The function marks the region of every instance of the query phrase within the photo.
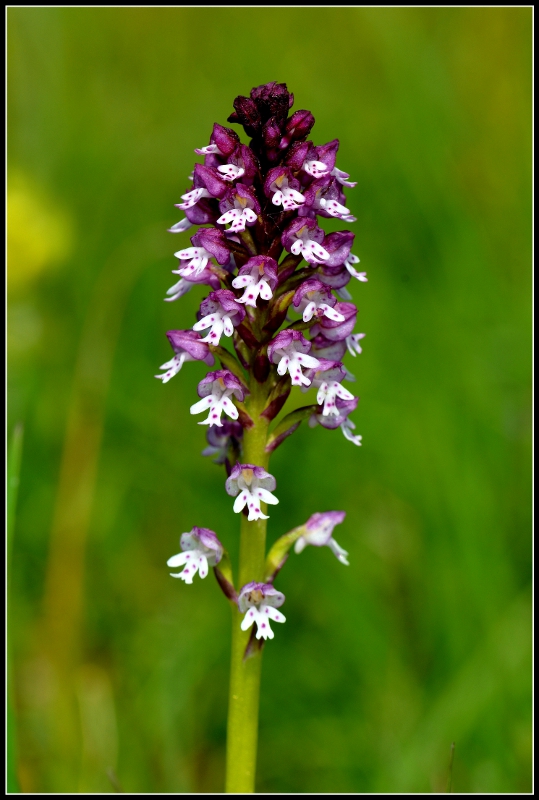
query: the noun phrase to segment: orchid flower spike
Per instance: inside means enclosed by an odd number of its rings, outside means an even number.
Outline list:
[[[281,623],[285,622],[286,618],[277,608],[281,606],[285,600],[284,594],[276,590],[272,584],[264,584],[253,581],[244,586],[241,590],[238,597],[239,611],[245,614],[240,628],[244,631],[248,630],[256,622],[257,628],[256,639],[274,639],[274,633],[269,624],[270,620]]]

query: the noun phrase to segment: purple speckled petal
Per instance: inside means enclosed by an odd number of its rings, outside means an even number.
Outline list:
[[[229,260],[230,256],[230,252],[225,235],[221,230],[214,228],[202,228],[190,239],[194,246],[204,248],[214,256],[220,265],[226,264]]]
[[[238,325],[243,319],[246,313],[244,307],[238,303],[234,294],[231,290],[220,289],[216,291],[211,292],[207,298],[202,301],[200,308],[200,313],[202,317],[216,312],[220,307],[231,319],[232,325]]]
[[[214,356],[210,351],[207,343],[200,341],[201,337],[200,334],[192,330],[172,330],[167,332],[167,336],[172,347],[175,353],[178,354],[185,352],[194,360],[198,360],[205,361],[210,367],[214,362]]]
[[[238,604],[241,612],[245,613],[250,607],[262,604],[275,607],[279,607],[285,602],[285,597],[283,593],[276,590],[272,584],[266,584],[254,581],[243,586],[238,596]]]
[[[194,185],[204,186],[213,197],[218,198],[222,198],[227,190],[228,186],[226,182],[221,177],[216,169],[199,164],[196,163],[194,171]]]
[[[339,302],[334,306],[335,310],[344,316],[346,320],[339,322],[332,320],[327,317],[321,317],[311,330],[311,333],[315,336],[321,332],[327,339],[333,341],[339,341],[344,339],[352,333],[356,322],[357,310],[356,306],[352,303],[346,302]]]
[[[207,548],[214,551],[216,560],[218,564],[222,557],[224,549],[217,536],[214,531],[205,528],[193,527],[192,533],[197,535],[202,545]]]
[[[344,365],[340,362],[322,358],[323,359],[319,359],[319,364],[316,368],[312,368],[306,371],[306,375],[312,380],[323,381],[331,381],[342,382],[345,378],[347,373]]]
[[[341,361],[346,351],[346,341],[345,339],[335,342],[326,339],[322,334],[318,334],[312,341],[312,347],[311,354],[320,359],[327,359],[335,361]]]
[[[323,162],[331,172],[335,166],[337,152],[339,148],[339,139],[335,139],[324,145],[318,146],[315,148],[317,153],[316,160]]]
[[[309,142],[295,142],[290,148],[285,161],[286,165],[290,167],[291,170],[296,171],[301,170],[303,163],[307,160],[317,160],[316,150],[312,142],[308,141]]]
[[[210,140],[211,143],[215,143],[218,147],[220,152],[226,157],[230,156],[237,147],[240,142],[239,137],[235,131],[215,123],[213,127],[213,131]]]
[[[330,259],[324,263],[324,267],[334,267],[341,266],[347,258],[353,245],[355,234],[351,231],[346,230],[332,233],[325,237],[323,244],[324,247],[330,255]]]

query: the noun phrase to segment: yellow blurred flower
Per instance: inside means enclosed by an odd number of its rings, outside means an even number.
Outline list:
[[[8,211],[7,215],[8,231],[7,253],[8,259],[8,289],[18,291],[27,287],[43,272],[60,264],[68,257],[71,251],[74,237],[72,220],[67,213],[52,202],[45,194],[29,177],[18,171],[13,171],[8,182]]]

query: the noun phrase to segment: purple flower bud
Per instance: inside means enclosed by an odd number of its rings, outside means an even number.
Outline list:
[[[322,333],[324,337],[332,341],[338,341],[346,339],[347,336],[351,334],[356,323],[357,309],[353,303],[345,302],[340,302],[335,305],[334,310],[343,316],[345,320],[339,321],[330,319],[326,316],[321,317],[311,330],[312,335],[316,336],[317,334]]]
[[[230,257],[230,252],[226,238],[222,230],[214,228],[201,228],[191,239],[192,244],[197,247],[202,247],[213,256],[220,265],[225,265],[228,261]]]
[[[281,129],[275,117],[271,117],[264,125],[262,131],[262,136],[265,147],[269,150],[274,149],[277,155],[279,155],[279,150],[278,150],[281,137]]]
[[[324,163],[329,173],[335,168],[336,157],[340,144],[338,139],[334,139],[327,144],[315,147],[316,151],[317,160]]]
[[[262,468],[251,464],[236,464],[226,482],[225,487],[228,494],[236,498],[233,508],[235,513],[241,512],[246,505],[248,509],[248,520],[266,519],[269,517],[263,514],[260,507],[260,501],[270,504],[278,504],[278,499],[271,493],[276,487],[276,479]]]
[[[244,128],[247,135],[254,137],[260,129],[261,125],[261,118],[259,110],[253,100],[244,96],[237,96],[233,102],[235,111],[228,118],[228,122],[240,123]]]
[[[285,164],[293,171],[298,172],[302,169],[303,164],[308,160],[315,160],[317,156],[315,148],[312,142],[309,141],[305,142],[295,142],[290,148],[285,160]]]
[[[314,124],[315,120],[311,112],[307,110],[297,110],[288,121],[285,130],[285,134],[280,143],[280,149],[288,147],[291,142],[300,139],[302,139],[308,135]]]
[[[213,131],[210,140],[211,143],[215,143],[218,147],[219,153],[228,158],[234,151],[240,143],[239,137],[235,131],[215,123],[213,127]]]
[[[194,576],[198,571],[201,578],[205,578],[208,573],[208,567],[217,565],[223,556],[224,548],[213,531],[205,528],[194,527],[191,532],[182,534],[180,541],[182,552],[168,559],[167,565],[173,568],[185,565],[183,571],[171,576],[182,579],[187,584],[192,584]]]
[[[328,545],[339,561],[345,565],[349,565],[347,559],[348,553],[336,543],[332,536],[334,527],[342,522],[346,516],[345,512],[339,511],[331,511],[329,512],[318,512],[312,515],[304,526],[305,533],[297,539],[294,547],[295,553],[300,553],[308,545],[313,545],[319,547]]]
[[[194,185],[204,186],[212,197],[220,199],[224,196],[228,188],[227,184],[219,174],[216,169],[196,163],[194,171]]]
[[[274,634],[270,626],[270,620],[281,623],[286,621],[284,615],[276,609],[286,601],[284,594],[275,589],[272,584],[265,584],[253,581],[244,586],[241,590],[238,597],[238,605],[241,613],[246,613],[240,627],[243,631],[248,630],[254,622],[257,626],[256,638],[274,638]]]
[[[288,92],[286,84],[280,84],[275,82],[271,82],[252,89],[250,93],[250,97],[255,103],[259,112],[263,122],[273,116],[279,120],[286,119],[289,109],[293,104],[293,95]]]
[[[334,342],[327,339],[321,334],[318,334],[312,341],[312,348],[311,353],[321,360],[326,359],[340,362],[342,359],[346,351],[346,340]]]
[[[202,452],[202,456],[217,456],[213,459],[215,464],[226,464],[236,459],[240,451],[241,441],[243,437],[243,426],[238,422],[225,420],[220,427],[216,426],[209,427],[206,433],[208,445]]]

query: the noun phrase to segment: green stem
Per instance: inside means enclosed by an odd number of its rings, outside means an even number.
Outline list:
[[[227,740],[226,779],[225,789],[227,793],[253,793],[255,788],[259,700],[262,650],[257,650],[245,661],[244,656],[251,632],[241,630],[242,615],[235,606],[232,610],[232,645]],[[266,519],[249,522],[246,516],[242,515],[241,525],[239,577],[238,588],[252,581],[264,581]],[[253,381],[248,408],[249,414],[256,424],[244,432],[244,446],[242,462],[267,468],[269,456],[265,451],[268,423],[260,414],[265,405],[267,392]]]

